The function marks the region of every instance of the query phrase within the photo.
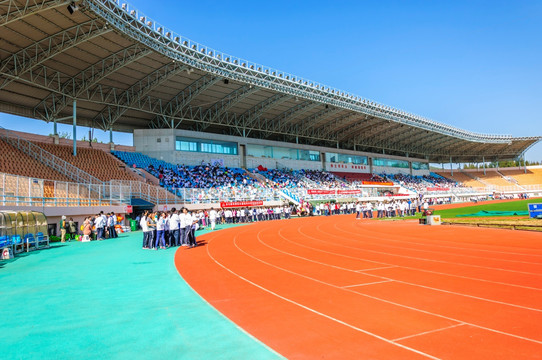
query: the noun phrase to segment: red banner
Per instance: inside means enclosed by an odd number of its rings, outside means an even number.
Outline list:
[[[366,181],[362,181],[362,184],[365,185],[373,185],[388,186],[392,186],[394,185],[393,182],[384,182]]]
[[[221,208],[227,208],[244,207],[259,206],[263,206],[263,201],[239,201],[237,202],[221,202],[220,204]]]
[[[358,189],[348,190],[338,190],[340,189],[334,190],[313,189],[310,189],[306,192],[310,195],[333,195],[338,194],[343,195],[354,194],[358,194],[362,191]]]
[[[310,189],[306,192],[310,195],[322,195],[331,194],[335,194],[335,190],[320,190]]]
[[[385,194],[385,196],[400,197],[407,196],[411,196],[408,194],[393,194],[387,193],[389,194]]]
[[[451,188],[435,187],[429,187],[425,189],[428,191],[449,191],[450,189]]]
[[[360,190],[338,190],[338,194],[344,195],[351,194],[358,194],[362,191]]]
[[[133,209],[132,205],[129,205],[125,206],[125,212],[129,214],[131,214],[133,211]]]

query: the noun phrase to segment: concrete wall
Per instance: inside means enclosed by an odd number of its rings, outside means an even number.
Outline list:
[[[380,157],[420,162],[427,162],[423,159],[407,158],[389,155],[377,154],[317,146],[287,143],[275,141],[248,138],[217,134],[173,129],[147,129],[143,130],[134,130],[134,146],[137,151],[149,156],[175,164],[196,165],[206,162],[210,162],[214,159],[223,159],[226,167],[241,167],[242,161],[240,155],[226,155],[175,151],[175,140],[177,136],[192,138],[235,142],[241,145],[258,145],[282,147],[317,151],[321,153],[330,152],[365,156],[369,158]],[[254,168],[260,165],[271,169],[282,168],[322,170],[322,161],[313,161],[269,158],[246,156],[246,168]],[[385,168],[387,173],[410,173],[410,169],[390,168],[377,167],[372,172],[378,172]]]

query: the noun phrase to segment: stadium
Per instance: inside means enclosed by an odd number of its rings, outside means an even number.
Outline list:
[[[540,220],[542,189],[542,166],[526,166],[525,155],[542,136],[518,137],[467,131],[207,47],[172,31],[125,2],[109,0],[59,1],[0,1],[0,111],[51,124],[52,136],[13,130],[7,123],[0,130],[0,230],[2,302],[9,315],[0,324],[7,339],[7,358],[156,358],[291,359],[538,358],[542,352],[540,276]],[[147,212],[162,213],[169,226],[144,239],[143,248],[161,249],[150,256],[141,246]],[[192,214],[191,248],[180,246],[184,227],[171,219],[182,207]],[[78,125],[110,132],[110,143],[78,142]],[[113,132],[133,133],[133,146],[114,144]],[[71,141],[59,135],[57,125],[72,125]],[[518,167],[486,167],[504,161],[516,161]],[[454,164],[479,164],[470,170]],[[110,214],[99,226],[100,212]]]

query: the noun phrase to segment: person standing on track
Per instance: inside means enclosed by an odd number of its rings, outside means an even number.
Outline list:
[[[356,219],[360,220],[361,206],[360,202],[357,202],[355,206],[356,212]]]
[[[211,209],[208,214],[209,214],[209,218],[211,225],[211,230],[215,230],[217,216],[218,216],[217,212],[213,209],[215,208],[211,208]]]

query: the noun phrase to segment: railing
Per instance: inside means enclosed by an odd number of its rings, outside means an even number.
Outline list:
[[[104,185],[110,187],[110,192],[114,197],[119,193],[115,190],[117,186],[128,187],[131,197],[138,198],[157,205],[172,204],[178,204],[184,201],[167,190],[161,187],[137,181],[119,180],[111,180],[108,185]]]
[[[120,199],[108,198],[105,195],[103,186],[39,179],[15,175],[0,173],[0,205],[5,206],[31,206],[44,207],[67,206],[111,206],[124,204]]]
[[[228,189],[218,189],[178,188],[173,190],[182,201],[182,202],[195,204],[196,203],[215,203],[223,201],[274,201],[281,200],[280,195],[274,190],[269,188],[245,189],[238,188]]]
[[[7,143],[13,146],[42,163],[56,171],[70,178],[78,183],[93,185],[100,185],[104,182],[78,168],[62,159],[50,153],[38,146],[20,137],[16,134],[0,126],[0,137]]]

